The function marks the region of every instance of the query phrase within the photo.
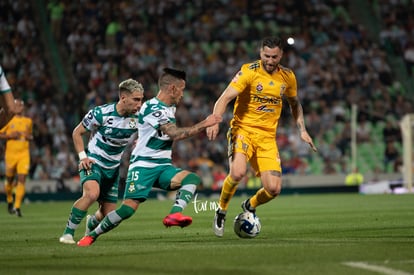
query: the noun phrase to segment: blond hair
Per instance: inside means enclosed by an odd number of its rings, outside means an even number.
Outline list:
[[[131,93],[135,91],[144,92],[144,88],[143,88],[142,84],[137,81],[133,79],[129,79],[122,81],[119,85],[119,91],[120,93],[123,92]]]

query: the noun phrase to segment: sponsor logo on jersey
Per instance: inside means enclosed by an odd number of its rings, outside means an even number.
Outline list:
[[[265,105],[260,105],[257,109],[256,107],[256,111],[267,112],[274,112],[276,111],[272,108],[269,108]]]
[[[83,121],[83,125],[87,127],[90,125],[90,120],[88,118],[84,118]]]
[[[142,190],[147,188],[146,187],[145,185],[137,184],[136,186],[138,190]]]
[[[252,97],[252,101],[255,103],[270,104],[279,105],[281,103],[281,99],[278,97],[269,97],[267,96],[261,97],[257,95],[255,95]]]
[[[106,143],[110,143],[110,145],[119,146],[124,146],[128,143],[126,141],[120,140],[116,140],[109,137],[103,136],[102,135],[102,140]],[[117,136],[122,137],[123,137],[122,133],[118,133]]]

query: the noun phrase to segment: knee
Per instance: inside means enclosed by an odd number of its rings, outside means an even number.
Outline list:
[[[234,170],[236,171],[231,171],[230,175],[233,180],[237,182],[239,182],[245,177],[246,173],[242,171]]]
[[[82,197],[87,200],[91,202],[94,202],[98,200],[99,196],[99,190],[88,190],[86,191],[84,190]]]
[[[281,185],[279,184],[275,185],[273,185],[268,187],[264,187],[267,193],[273,197],[275,197],[279,195],[281,191]]]
[[[86,181],[83,185],[83,192],[82,197],[87,200],[92,202],[97,201],[99,197],[100,189],[98,183],[94,181]]]
[[[240,182],[246,175],[247,170],[246,165],[236,165],[236,163],[232,163],[230,167],[230,171],[229,173],[232,179],[237,182]]]

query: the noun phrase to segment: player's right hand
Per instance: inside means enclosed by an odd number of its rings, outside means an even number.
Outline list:
[[[214,140],[218,134],[219,130],[219,124],[217,124],[206,128],[206,133],[209,140]]]

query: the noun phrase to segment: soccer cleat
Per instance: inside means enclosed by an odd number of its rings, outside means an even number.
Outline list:
[[[92,217],[92,215],[87,215],[86,219],[86,223],[85,236],[89,234],[91,231],[91,229],[89,227],[89,221]]]
[[[192,222],[192,218],[189,216],[184,216],[182,213],[178,212],[176,213],[170,214],[166,216],[163,220],[163,223],[166,227],[175,226],[185,227],[190,225]]]
[[[215,214],[213,222],[213,230],[216,236],[218,237],[222,237],[224,234],[224,226],[226,218],[226,211],[219,209],[218,209]]]
[[[75,244],[75,242],[72,235],[70,234],[66,234],[62,235],[59,239],[60,244],[61,243],[68,244]]]
[[[243,210],[243,212],[250,212],[254,214],[255,214],[256,210],[255,208],[251,207],[250,203],[250,199],[246,199],[246,200],[242,202],[241,207]]]
[[[22,217],[22,214],[20,208],[16,208],[13,210],[16,215],[16,216],[21,217]]]
[[[15,214],[13,207],[13,203],[8,203],[8,210],[9,214]]]
[[[88,246],[92,245],[95,241],[95,238],[91,237],[93,236],[85,236],[77,242],[77,246],[82,246],[80,247]]]

